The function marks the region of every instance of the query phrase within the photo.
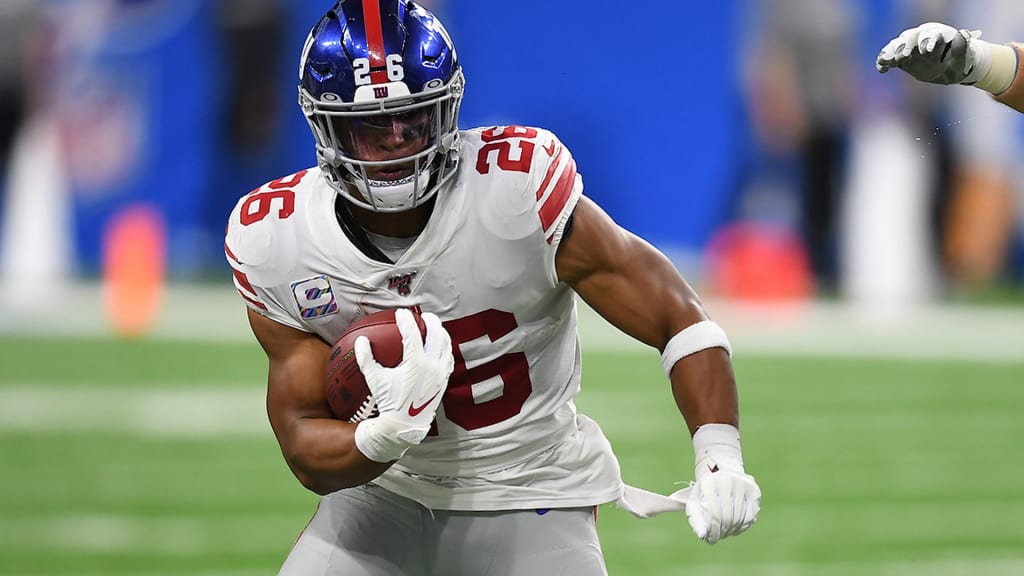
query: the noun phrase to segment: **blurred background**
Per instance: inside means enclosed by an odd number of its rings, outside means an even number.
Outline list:
[[[1024,390],[1024,117],[973,88],[918,85],[897,70],[881,76],[873,67],[878,49],[903,29],[932,19],[983,32],[989,42],[1024,41],[1024,4],[1016,0],[727,0],[715,2],[586,2],[431,0],[457,45],[468,82],[460,126],[523,124],[550,128],[571,148],[590,195],[620,223],[668,253],[734,340],[749,464],[765,492],[763,519],[749,534],[714,548],[696,544],[680,519],[639,522],[610,509],[601,522],[612,574],[1021,574],[1024,568],[1024,491],[1012,479],[1024,470],[1024,427],[1012,413]],[[325,0],[3,0],[0,4],[0,507],[0,574],[273,574],[316,503],[284,468],[261,406],[266,361],[250,334],[223,255],[223,229],[235,200],[263,183],[314,164],[313,141],[296,104],[297,60],[308,29],[332,3]],[[632,343],[584,308],[582,316],[586,369],[580,407],[603,423],[632,483],[666,492],[690,477],[688,440],[661,383],[656,354]]]
[[[621,223],[669,253],[686,275],[708,293],[734,297],[935,300],[1015,292],[1024,281],[1024,253],[1018,163],[1024,119],[977,91],[914,84],[901,74],[878,75],[872,59],[884,43],[906,26],[936,18],[983,31],[993,41],[1021,38],[1024,26],[1015,2],[988,0],[980,4],[933,0],[735,0],[685,8],[657,1],[644,10],[624,10],[618,3],[506,4],[433,0],[457,43],[468,80],[462,127],[515,123],[550,127],[573,149],[590,194]],[[8,0],[0,10],[4,45],[0,65],[0,154],[4,167],[0,264],[5,301],[45,308],[40,291],[99,278],[118,252],[110,238],[141,218],[157,229],[159,268],[171,282],[217,282],[227,275],[221,242],[227,214],[238,197],[265,182],[313,164],[312,139],[295,103],[297,55],[308,28],[329,1],[239,0]]]

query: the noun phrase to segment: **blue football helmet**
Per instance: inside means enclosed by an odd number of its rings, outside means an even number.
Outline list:
[[[411,0],[340,0],[312,29],[303,48],[300,62],[299,103],[315,137],[318,163],[329,184],[349,201],[361,207],[378,212],[400,212],[425,203],[455,174],[459,153],[458,115],[465,81],[450,36],[434,15]]]

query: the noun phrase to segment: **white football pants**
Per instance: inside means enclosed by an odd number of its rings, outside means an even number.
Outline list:
[[[323,498],[315,515],[296,543],[281,569],[280,576],[607,576],[597,533],[594,507],[565,509],[483,512],[433,511],[374,485],[367,485],[333,493]]]

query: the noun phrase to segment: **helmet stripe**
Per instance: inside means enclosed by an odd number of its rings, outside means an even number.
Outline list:
[[[381,15],[379,0],[363,0],[363,7],[367,45],[370,61],[371,80],[373,84],[387,83],[388,78],[386,68],[386,63],[384,51],[384,44]]]

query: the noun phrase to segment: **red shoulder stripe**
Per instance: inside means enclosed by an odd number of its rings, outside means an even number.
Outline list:
[[[246,301],[258,308],[265,311],[267,310],[267,306],[262,303],[249,297],[245,294],[243,292],[239,291],[240,296]]]
[[[233,253],[225,241],[224,249],[227,256],[230,260],[232,265],[232,272],[236,288],[242,298],[254,306],[263,310],[267,310],[267,307],[259,300],[253,287],[245,274],[233,267],[240,263],[237,258]]]
[[[244,300],[263,310],[267,310],[267,308],[259,299],[253,287],[245,274],[237,270],[232,269],[236,289]]]
[[[240,264],[237,258],[230,249],[225,241],[224,247],[225,253],[228,258],[236,264]]]
[[[237,270],[233,269],[232,272],[238,288],[243,289],[253,296],[257,295],[251,284],[248,280],[245,274]]]
[[[540,209],[540,216],[542,224],[542,228],[546,231],[561,213],[571,196],[575,183],[577,170],[575,161],[571,159],[562,172],[551,193]]]
[[[536,192],[536,198],[538,201],[543,197],[544,193],[557,170],[558,167],[563,156],[564,148],[559,148],[557,155],[550,165],[542,182]]]

